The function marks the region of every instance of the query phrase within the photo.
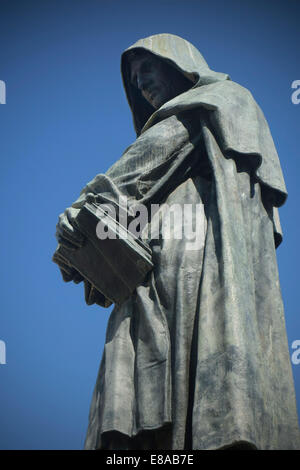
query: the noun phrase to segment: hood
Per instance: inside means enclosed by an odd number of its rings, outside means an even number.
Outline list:
[[[132,112],[134,125],[137,134],[139,136],[143,127],[155,110],[146,100],[136,88],[130,83],[130,72],[129,53],[136,49],[145,50],[159,57],[170,65],[180,71],[191,83],[191,88],[195,88],[216,82],[230,79],[227,74],[212,71],[199,51],[188,41],[172,34],[162,33],[141,39],[124,51],[121,58],[121,68],[122,78],[128,102]]]

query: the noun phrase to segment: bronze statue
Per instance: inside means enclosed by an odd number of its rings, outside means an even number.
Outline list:
[[[106,306],[116,302],[108,323],[105,347],[91,404],[85,449],[299,449],[300,443],[294,387],[288,348],[276,257],[276,250],[282,239],[278,209],[285,201],[287,194],[277,153],[264,115],[248,90],[231,80],[227,74],[212,71],[196,48],[186,40],[171,34],[158,34],[139,41],[122,54],[122,78],[138,138],[105,174],[99,174],[83,189],[79,198],[60,218],[57,231],[59,247],[55,257],[66,281],[84,282],[87,302]],[[110,221],[119,220],[114,230],[124,230],[120,214],[122,197],[127,201],[126,214],[133,223],[137,207],[151,208],[154,204],[174,208],[197,207],[186,217],[175,216],[169,224],[171,237],[163,237],[164,214],[154,213],[140,227],[140,234],[124,244],[124,258],[119,250],[120,240],[111,238],[107,245],[97,243],[96,237],[86,229],[89,213],[99,221],[103,215],[96,217],[97,207],[111,205]],[[145,269],[136,275],[134,265],[127,269],[132,281],[125,294],[120,294],[126,282],[126,257],[130,247],[137,255],[135,264]],[[98,260],[107,263],[107,270],[96,264],[94,271],[83,264],[97,252]],[[202,235],[196,240],[176,234],[184,225],[193,234],[198,228]],[[85,257],[75,256],[87,245]],[[158,236],[151,238],[152,227]],[[109,279],[106,284],[97,278]]]

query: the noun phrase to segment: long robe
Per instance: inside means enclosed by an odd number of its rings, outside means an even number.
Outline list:
[[[277,154],[265,118],[249,92],[237,84],[211,71],[201,64],[197,86],[168,102],[157,111],[140,117],[139,110],[145,109],[128,88],[127,93],[134,116],[138,137],[106,174],[100,174],[84,189],[74,208],[81,208],[87,193],[92,192],[105,201],[117,202],[119,195],[127,196],[131,208],[136,204],[190,204],[205,208],[188,222],[201,226],[204,241],[192,250],[186,237],[176,238],[176,234],[187,221],[175,219],[171,227],[172,239],[152,239],[144,226],[143,239],[151,246],[154,268],[126,301],[114,308],[109,319],[103,355],[93,395],[85,444],[86,449],[107,448],[106,437],[116,433],[127,438],[126,449],[153,446],[153,436],[164,436],[163,449],[214,449],[238,446],[261,449],[300,449],[300,443],[295,396],[277,267],[276,250],[282,238],[277,208],[285,202],[286,191]],[[194,70],[183,51],[184,46],[194,61],[200,60],[187,42],[171,35],[158,35],[137,44],[169,60],[175,52],[186,61],[182,69],[189,75]],[[155,215],[149,224],[159,226]],[[124,64],[123,76],[126,85],[126,68]]]

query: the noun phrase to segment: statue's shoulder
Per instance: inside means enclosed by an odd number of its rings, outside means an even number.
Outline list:
[[[230,80],[225,80],[227,81],[219,82],[215,83],[216,87],[221,90],[226,90],[231,95],[239,97],[239,96],[249,100],[251,101],[251,100],[255,102],[255,100],[250,90],[247,88],[234,81]]]
[[[231,80],[225,80],[212,83],[196,88],[189,90],[190,97],[195,99],[196,97],[199,99],[206,97],[211,97],[213,101],[225,101],[233,103],[240,100],[246,101],[250,104],[251,103],[256,104],[255,100],[250,90],[235,82]]]
[[[188,90],[185,100],[189,105],[191,107],[199,106],[212,111],[217,110],[224,116],[224,112],[227,115],[235,115],[237,114],[241,116],[261,114],[262,112],[259,106],[255,100],[250,90],[235,82],[230,80],[225,80],[212,83]]]
[[[228,115],[233,115],[237,112],[241,115],[256,112],[257,105],[250,91],[237,83],[230,80],[223,80],[193,88],[177,96],[163,105],[161,108],[152,115],[145,125],[142,132],[144,132],[156,123],[165,119],[173,115],[177,115],[180,113],[188,113],[199,108],[205,109],[209,111],[213,111],[217,110]]]

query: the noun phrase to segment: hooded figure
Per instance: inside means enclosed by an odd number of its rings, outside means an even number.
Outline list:
[[[85,449],[215,449],[224,448],[291,449],[300,448],[299,432],[294,388],[277,267],[276,250],[282,239],[277,208],[285,202],[286,190],[276,150],[265,118],[249,91],[230,80],[228,75],[212,71],[196,48],[183,38],[168,34],[159,34],[139,41],[122,54],[122,76],[137,135],[137,139],[105,174],[99,174],[83,190],[71,209],[73,220],[91,194],[99,202],[112,202],[117,208],[119,196],[126,196],[130,214],[139,203],[149,207],[153,204],[184,208],[197,208],[186,216],[167,219],[171,237],[152,237],[150,227],[161,234],[165,216],[155,213],[140,235],[151,249],[153,268],[129,298],[114,307],[108,323],[105,347],[91,404]],[[151,53],[168,67],[171,82],[180,74],[185,85],[185,91],[155,109],[132,81],[131,60]],[[102,292],[93,299],[101,305],[109,305],[112,301]],[[178,230],[188,228],[193,237],[177,237]]]

